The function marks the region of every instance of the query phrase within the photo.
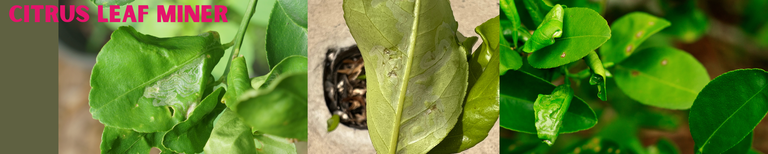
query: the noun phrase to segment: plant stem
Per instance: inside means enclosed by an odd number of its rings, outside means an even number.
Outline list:
[[[222,44],[222,48],[225,50],[226,50],[233,46],[234,44],[234,40],[230,42],[225,44]]]
[[[228,59],[227,66],[226,66],[224,74],[221,76],[217,82],[219,81],[223,82],[226,77],[229,73],[232,60],[238,56],[239,56],[239,52],[247,30],[248,26],[253,15],[258,2],[258,0],[250,0],[248,7],[239,27],[238,32],[235,38],[232,42],[225,44],[225,46],[234,43],[234,45],[231,54],[232,58]]]
[[[251,19],[255,11],[255,9],[257,5],[258,0],[250,0],[246,13],[242,21],[235,39],[234,42],[234,46],[232,55],[232,59],[236,58],[239,54],[240,48],[241,48],[244,37]]]
[[[570,74],[569,70],[565,65],[560,67],[562,71],[564,79],[564,85],[570,86],[569,76]]]
[[[588,77],[590,77],[591,73],[591,70],[589,69],[585,69],[575,74],[566,72],[568,76],[568,77],[580,79],[584,79]]]

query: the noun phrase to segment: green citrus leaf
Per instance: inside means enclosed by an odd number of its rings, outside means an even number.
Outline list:
[[[614,74],[618,87],[631,98],[647,105],[670,109],[686,109],[690,108],[699,92],[706,85],[710,78],[704,66],[688,53],[671,47],[655,47],[639,51],[617,65]]]
[[[542,79],[521,71],[508,71],[506,74],[500,77],[500,91],[501,95],[499,104],[501,109],[500,114],[500,123],[503,128],[525,133],[536,134],[534,104],[539,94],[550,94],[556,87],[550,83]],[[584,101],[576,96],[572,101],[562,120],[562,126],[559,131],[560,134],[577,132],[588,129],[594,126],[598,121],[594,112]]]
[[[330,132],[336,129],[340,121],[340,119],[339,115],[335,114],[332,117],[327,120],[327,131]]]
[[[611,64],[619,63],[628,57],[647,39],[654,34],[671,25],[670,22],[662,18],[659,18],[643,12],[635,12],[628,14],[621,17],[611,24],[611,33],[612,39],[610,39],[600,48],[600,52],[603,63]]]
[[[572,98],[574,97],[572,89],[566,85],[560,85],[549,95],[539,94],[534,104],[533,108],[535,112],[535,117],[536,121],[535,124],[538,136],[541,139],[547,144],[551,146],[555,141],[559,133],[559,130],[562,126],[563,118],[570,105]]]
[[[238,116],[235,112],[228,109],[225,109],[216,119],[210,137],[206,143],[204,149],[204,153],[229,153],[233,154],[238,153],[257,153],[257,151],[253,135],[251,130]]]
[[[700,38],[706,33],[709,28],[709,20],[702,10],[695,8],[689,9],[674,9],[673,11],[669,12],[665,19],[672,22],[670,27],[664,30],[663,33],[671,34],[680,40],[685,43],[691,43],[696,41]]]
[[[552,68],[564,65],[581,59],[599,47],[611,37],[611,31],[605,19],[593,10],[585,8],[567,8],[564,13],[562,37],[555,39],[555,43],[539,50],[529,55],[528,58],[529,63],[535,68]]]
[[[737,144],[726,151],[723,153],[732,154],[746,154],[751,149],[753,141],[753,132],[749,132],[751,133],[746,136]]]
[[[307,7],[308,9],[307,0],[276,0],[271,15],[267,31],[266,41],[267,59],[271,69],[284,59],[290,56],[295,55],[307,56]]]
[[[503,36],[500,41],[501,41],[500,46],[500,57],[501,55],[500,62],[500,74],[502,75],[506,73],[507,71],[512,70],[516,70],[520,69],[523,65],[523,61],[522,58],[518,52],[512,49],[507,41]]]
[[[156,132],[169,130],[176,124],[186,119],[185,115],[193,104],[198,103],[202,97],[205,85],[211,78],[209,74],[224,52],[216,32],[205,33],[197,36],[188,36],[168,38],[158,38],[153,36],[141,34],[131,27],[122,27],[112,33],[112,38],[102,49],[98,56],[91,75],[91,90],[89,96],[90,111],[93,117],[105,125],[125,129],[132,129],[138,132]]]
[[[282,75],[273,81],[270,86],[256,90],[252,89],[243,93],[240,97],[238,104],[230,106],[242,119],[246,124],[252,127],[255,131],[287,138],[293,138],[305,141],[307,140],[307,72],[295,72]]]
[[[219,88],[210,94],[197,106],[195,110],[187,114],[190,114],[188,119],[178,124],[172,129],[166,133],[165,133],[162,141],[164,146],[178,153],[198,153],[203,152],[203,149],[210,136],[212,130],[214,126],[213,123],[215,119],[226,107],[224,104],[219,103],[220,98],[223,88]]]
[[[504,28],[501,29],[509,29],[509,32],[513,42],[511,46],[517,48],[518,37],[517,36],[517,30],[521,25],[522,27],[522,23],[518,14],[516,5],[515,4],[514,0],[500,0],[500,8],[503,13],[508,20],[503,20],[502,18],[502,24],[500,25]],[[503,22],[509,22],[509,24],[504,24]],[[507,34],[503,32],[502,32],[502,34]],[[505,26],[508,25],[510,26]]]
[[[161,154],[173,154],[173,151],[164,147],[161,143],[165,132],[144,133],[140,133],[129,129],[123,129],[107,126],[106,125],[102,134],[102,141],[100,146],[101,150],[101,153],[110,154],[136,153],[143,154],[149,154],[152,147],[157,148],[161,150]]]
[[[501,75],[505,74],[507,70],[516,70],[521,68],[523,64],[522,58],[518,52],[513,50],[513,45],[516,49],[517,47],[518,32],[517,29],[520,28],[520,23],[518,18],[516,22],[509,22],[511,21],[500,19],[501,32],[499,49],[500,47],[500,73]],[[512,42],[508,42],[507,38],[508,35],[514,39]],[[513,3],[512,1],[508,3]],[[509,7],[514,7],[513,5]]]
[[[680,151],[674,143],[667,138],[660,138],[656,144],[656,145],[649,146],[647,149],[647,153],[650,154],[680,154]]]
[[[101,153],[107,154],[132,153],[139,153],[148,154],[152,146],[148,142],[146,136],[148,135],[145,133],[139,133],[129,129],[123,129],[107,126],[106,125],[102,134],[100,149],[101,149]]]
[[[250,83],[253,89],[258,89],[264,84],[268,77],[268,75],[261,75],[263,76],[259,76],[257,77],[251,78],[251,83]]]
[[[527,9],[527,14],[530,14],[530,18],[533,22],[531,23],[535,25],[540,25],[544,21],[546,17],[545,16],[553,7],[553,5],[543,0],[521,0],[526,5],[522,5]]]
[[[365,61],[365,69],[367,81],[367,112],[369,134],[373,144],[378,153],[426,153],[444,139],[455,125],[461,113],[463,101],[466,95],[468,80],[468,68],[467,57],[456,36],[458,26],[448,1],[412,1],[346,0],[343,5],[345,19]]]
[[[492,63],[493,56],[497,55],[499,50],[500,44],[500,32],[499,17],[497,17],[490,19],[479,26],[475,28],[475,32],[480,35],[483,41],[479,48],[472,53],[472,57],[469,60],[469,75],[468,84],[469,90],[478,81],[480,77],[484,74],[487,67],[492,67],[490,63]]]
[[[596,52],[593,51],[589,53],[589,54],[585,59],[591,69],[592,73],[592,75],[589,80],[590,85],[597,85],[598,89],[598,91],[597,95],[599,99],[603,101],[607,101],[607,93],[606,82],[607,80],[606,75],[606,71],[600,59],[596,53]]]
[[[272,135],[266,134],[260,134],[258,135],[254,135],[254,140],[259,154],[296,154],[297,152],[295,144],[288,139]]]
[[[255,89],[265,88],[270,86],[278,78],[284,74],[289,74],[297,72],[307,72],[307,57],[296,55],[286,57],[276,65],[274,65],[262,83],[258,85],[256,84],[252,85],[253,87]]]
[[[250,83],[249,75],[248,73],[247,64],[243,56],[235,57],[231,62],[230,70],[226,80],[227,84],[227,89],[223,99],[220,101],[229,105],[234,105],[234,103],[237,103],[237,99],[247,90],[252,89]]]
[[[481,48],[474,52],[472,60],[470,60],[470,74],[477,74],[477,79],[469,79],[470,88],[463,106],[464,109],[457,123],[449,133],[447,137],[440,142],[437,146],[430,151],[430,153],[455,153],[463,151],[474,146],[485,139],[499,117],[498,97],[499,71],[499,55],[498,44],[500,36],[499,27],[499,18],[497,17],[489,20],[476,28],[476,32],[483,38]],[[477,67],[472,66],[482,64],[474,60],[484,59],[474,57],[487,57],[487,64]],[[479,51],[484,48],[486,51]],[[482,46],[491,46],[483,48]]]
[[[547,14],[541,24],[537,28],[532,35],[530,40],[526,41],[526,42],[523,48],[523,52],[529,53],[533,52],[555,43],[555,38],[561,38],[563,31],[563,7],[557,3]]]
[[[717,77],[704,87],[699,94],[690,110],[689,118],[690,130],[697,148],[694,150],[698,153],[722,153],[734,146],[752,131],[768,112],[768,72],[760,69],[741,69],[726,73]]]
[[[606,1],[608,0],[559,0],[555,3],[570,7],[583,7],[591,9],[601,14],[602,15],[604,15],[606,6]]]

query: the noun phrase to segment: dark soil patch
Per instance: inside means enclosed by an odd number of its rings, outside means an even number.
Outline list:
[[[323,82],[324,94],[327,106],[331,114],[335,114],[339,115],[341,123],[349,127],[360,129],[367,129],[366,106],[366,80],[365,75],[364,62],[357,46],[354,45],[349,47],[341,48],[328,49],[324,63]]]

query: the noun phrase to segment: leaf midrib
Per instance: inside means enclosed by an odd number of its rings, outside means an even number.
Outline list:
[[[698,93],[690,89],[687,89],[678,85],[672,84],[674,83],[667,82],[658,78],[654,76],[648,75],[647,76],[645,72],[635,69],[632,69],[624,67],[621,65],[616,65],[617,67],[617,69],[623,69],[631,71],[634,71],[632,70],[639,72],[638,75],[639,76],[643,76],[649,78],[647,79],[652,79],[652,80],[674,88],[688,92],[694,95],[697,95]]]
[[[764,90],[768,87],[768,84],[766,84],[757,92],[753,95],[743,104],[732,114],[728,116],[728,118],[721,123],[719,125],[708,138],[702,145],[699,149],[699,152],[704,152],[702,151],[706,145],[708,145],[710,139],[717,134],[717,133],[723,125],[731,119],[735,113],[737,113],[747,104],[749,104],[753,98],[758,95]]]
[[[399,99],[397,103],[397,108],[395,111],[396,113],[393,128],[392,127],[393,132],[390,139],[390,153],[395,154],[397,150],[397,143],[399,136],[399,129],[405,100],[405,96],[407,91],[410,72],[411,66],[413,62],[413,54],[415,49],[416,43],[416,39],[418,35],[418,27],[420,20],[419,19],[420,4],[421,0],[415,0],[414,2],[413,17],[414,15],[413,23],[411,29],[411,33],[409,39],[409,44],[408,49],[406,53],[408,58],[404,69],[404,73],[402,82],[399,95]]]
[[[140,141],[142,140],[140,139],[144,139],[144,137],[148,134],[142,133],[141,134],[139,137],[140,138],[136,140],[132,143],[131,144],[130,146],[123,151],[119,152],[122,153],[126,153],[132,149],[134,145],[138,143]]]
[[[557,39],[556,38],[556,42],[558,40],[565,40],[579,38],[610,38],[610,35],[577,35],[579,36],[564,37]]]
[[[513,98],[515,100],[522,102],[533,104],[535,102],[525,99],[516,97],[507,95],[506,94],[502,94],[499,96],[507,98]]]

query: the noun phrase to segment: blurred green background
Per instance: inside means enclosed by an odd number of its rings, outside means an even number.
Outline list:
[[[90,71],[94,65],[96,56],[101,48],[109,39],[111,32],[121,26],[132,26],[142,33],[159,37],[187,36],[200,34],[209,31],[218,31],[222,43],[231,42],[235,37],[244,14],[249,0],[136,0],[128,5],[133,5],[135,10],[137,5],[149,5],[148,13],[144,17],[144,22],[138,23],[127,22],[107,23],[101,23],[97,22],[98,7],[88,0],[59,0],[59,5],[85,5],[89,7],[88,11],[90,18],[88,22],[59,22],[59,138],[59,152],[67,154],[99,153],[99,147],[103,125],[90,116],[88,101]],[[265,43],[266,29],[275,0],[259,0],[254,14],[249,25],[240,54],[245,56],[247,63],[252,66],[248,70],[251,77],[267,74],[269,68],[266,60]],[[197,22],[179,22],[157,23],[157,5],[200,5],[225,5],[228,10],[227,14],[228,22],[213,22],[207,23]],[[227,63],[219,63],[213,71],[214,77],[218,79],[224,72]],[[229,58],[230,47],[222,59]],[[122,19],[124,6],[119,11],[121,15],[117,17]],[[109,8],[104,6],[105,16],[109,13]]]

